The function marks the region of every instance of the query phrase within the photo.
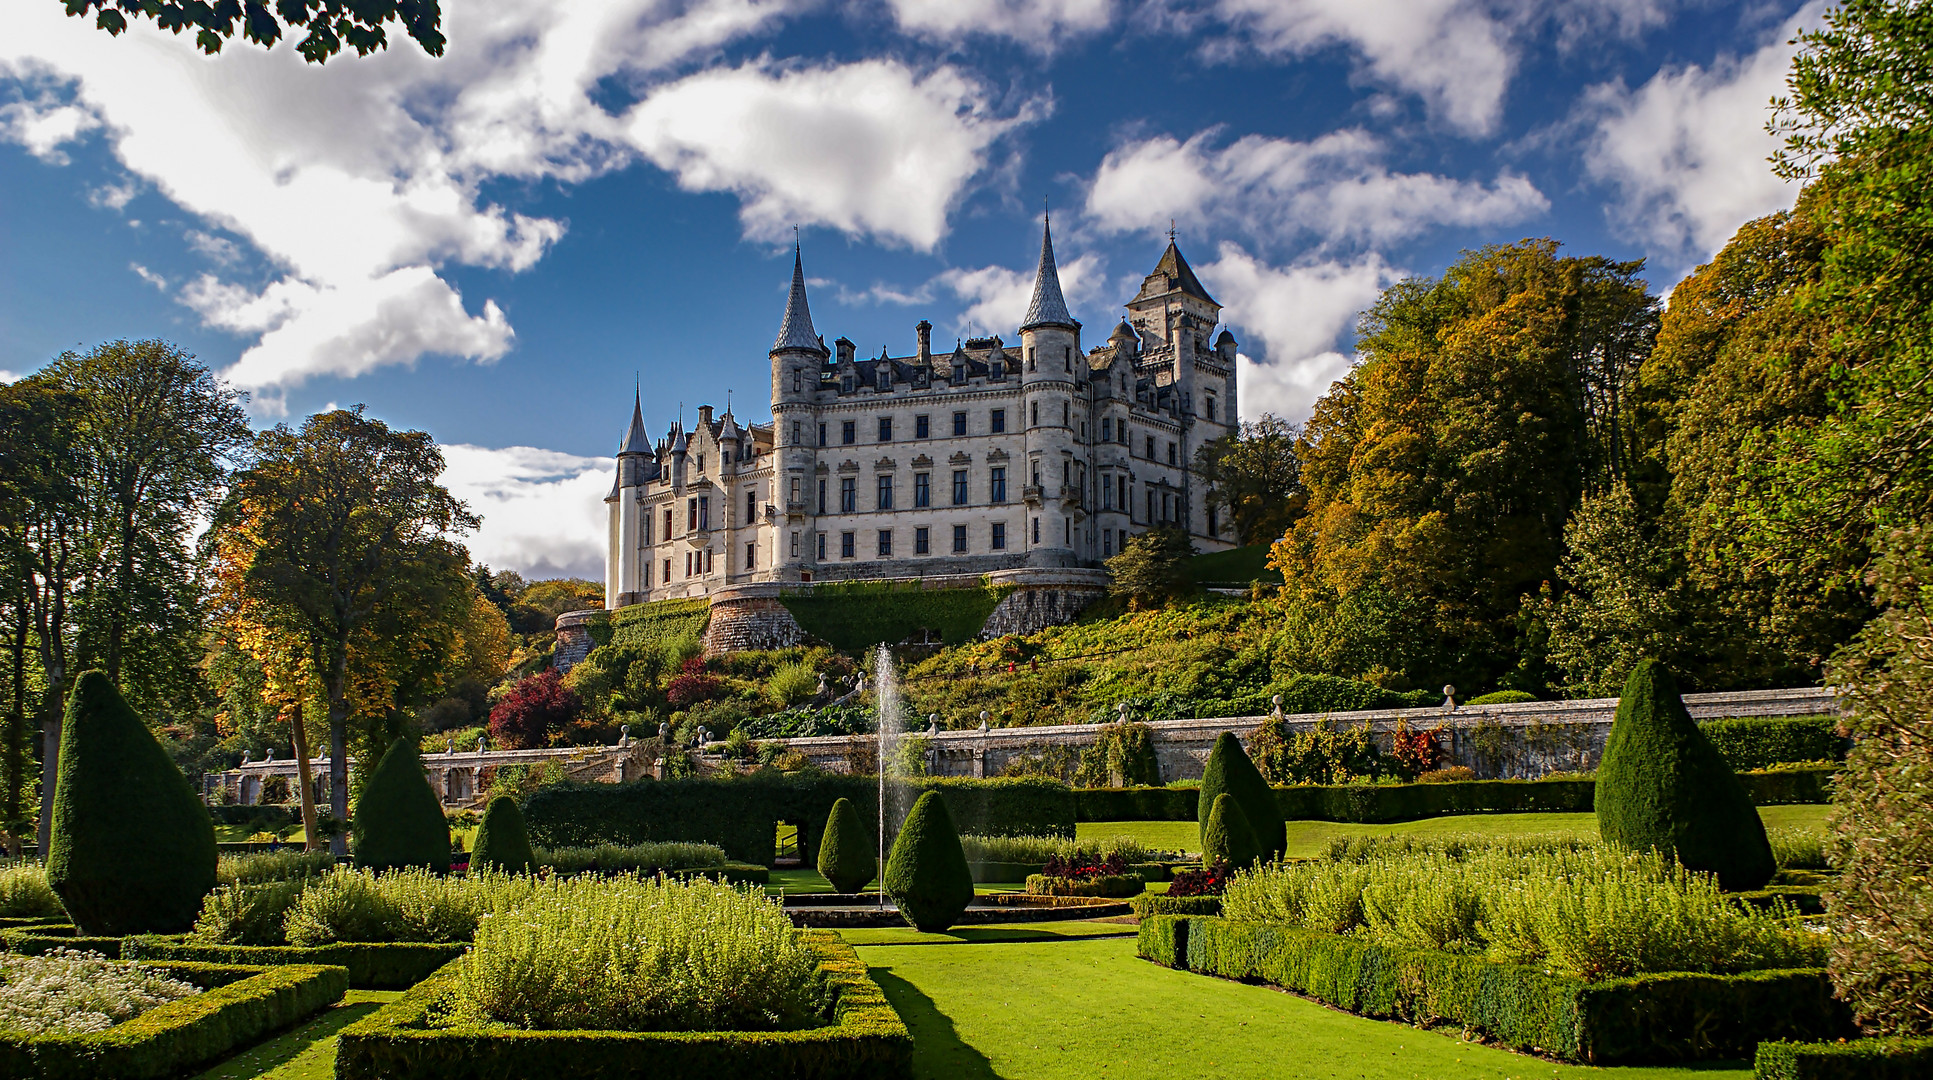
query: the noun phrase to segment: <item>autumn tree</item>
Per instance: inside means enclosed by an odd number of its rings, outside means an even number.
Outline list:
[[[1225,512],[1240,545],[1266,545],[1282,537],[1306,505],[1295,445],[1299,432],[1296,426],[1267,413],[1257,422],[1241,424],[1239,430],[1204,444],[1197,452],[1197,466],[1209,487],[1208,504]]]
[[[438,483],[444,460],[428,433],[394,430],[357,408],[313,415],[296,431],[282,424],[256,438],[254,464],[236,474],[216,520],[218,530],[251,529],[256,547],[242,575],[241,594],[271,610],[302,638],[322,689],[330,741],[330,795],[333,816],[347,820],[350,717],[389,722],[398,686],[437,666],[409,656],[434,627],[411,621],[416,613],[447,610],[454,596],[468,596],[467,557],[451,537],[476,525],[476,519]]]
[[[550,734],[560,731],[581,712],[582,703],[577,694],[565,684],[555,670],[546,670],[522,678],[494,707],[490,716],[490,730],[499,747],[507,749],[534,749],[547,745]]]
[[[1193,586],[1186,561],[1196,553],[1191,541],[1183,530],[1171,527],[1158,527],[1131,538],[1121,552],[1106,563],[1111,576],[1110,593],[1128,598],[1135,607],[1151,605],[1184,592]]]

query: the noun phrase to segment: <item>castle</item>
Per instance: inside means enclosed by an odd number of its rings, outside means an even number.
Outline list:
[[[857,359],[853,343],[841,337],[830,351],[813,327],[798,250],[788,302],[770,357],[772,423],[745,425],[704,405],[691,431],[679,422],[655,445],[645,431],[640,396],[617,456],[617,474],[609,497],[606,609],[659,599],[712,596],[730,586],[1096,567],[1141,531],[1166,524],[1185,529],[1204,553],[1233,547],[1232,528],[1205,504],[1206,485],[1193,463],[1198,448],[1238,427],[1235,338],[1225,330],[1210,341],[1221,311],[1171,240],[1105,344],[1083,350],[1080,326],[1065,304],[1053,255],[1050,225],[1045,224],[1036,282],[1015,346],[997,336],[965,340],[949,356],[932,353],[930,322],[918,322],[916,354]]]

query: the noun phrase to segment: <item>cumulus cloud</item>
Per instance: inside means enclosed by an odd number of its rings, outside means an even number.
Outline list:
[[[1015,330],[1028,309],[1038,269],[1015,270],[999,266],[956,268],[941,273],[935,280],[965,304],[956,321],[956,329],[980,334],[1008,334]],[[1089,309],[1089,324],[1112,326],[1113,315],[1099,321],[1091,306],[1100,303],[1112,305],[1117,301],[1106,296],[1110,285],[1105,273],[1105,260],[1095,253],[1085,253],[1070,261],[1057,264],[1064,296],[1077,319],[1085,308]]]
[[[18,65],[9,65],[0,59],[0,77],[22,78],[40,85],[22,99],[0,105],[0,139],[20,145],[36,158],[48,164],[65,166],[70,161],[62,148],[101,126],[99,118],[89,109],[64,101],[56,91],[45,85],[46,80],[33,78],[33,70],[24,60]]]
[[[576,576],[601,579],[606,553],[598,539],[606,533],[606,508],[602,500],[609,494],[613,465],[609,460],[523,446],[496,449],[466,444],[452,444],[441,447],[447,464],[441,482],[481,518],[481,527],[464,540],[474,559],[498,569],[512,569],[528,577]]]
[[[1766,160],[1779,144],[1765,129],[1771,97],[1781,92],[1793,50],[1788,43],[1799,27],[1817,24],[1823,4],[1815,0],[1785,24],[1758,50],[1744,57],[1721,56],[1708,67],[1689,65],[1664,69],[1634,91],[1618,81],[1589,89],[1577,117],[1587,131],[1586,166],[1591,176],[1612,186],[1618,194],[1608,213],[1630,234],[1679,258],[1700,259],[1715,252],[1746,221],[1793,205],[1799,187],[1774,177]]]
[[[1222,316],[1248,339],[1238,357],[1238,392],[1244,418],[1254,419],[1266,412],[1296,421],[1305,420],[1315,400],[1354,362],[1337,347],[1341,338],[1353,329],[1358,314],[1372,304],[1380,292],[1401,275],[1374,253],[1352,262],[1322,261],[1279,267],[1264,263],[1233,243],[1222,244],[1216,262],[1196,266],[1200,277],[1225,306]]]
[[[1550,203],[1526,178],[1506,171],[1487,184],[1424,173],[1394,173],[1380,161],[1386,149],[1378,138],[1358,129],[1344,129],[1306,142],[1250,135],[1218,149],[1216,130],[1202,132],[1184,142],[1163,135],[1124,145],[1107,154],[1088,189],[1085,210],[1103,228],[1122,231],[1163,229],[1171,220],[1281,242],[1310,236],[1322,243],[1387,244],[1440,225],[1494,225],[1542,214]]]
[[[889,6],[900,29],[917,36],[950,41],[977,35],[1005,37],[1040,51],[1047,51],[1066,38],[1104,30],[1114,21],[1117,7],[1115,0],[889,0]]]

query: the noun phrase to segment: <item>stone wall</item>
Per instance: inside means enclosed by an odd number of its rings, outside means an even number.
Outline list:
[[[564,613],[556,619],[556,643],[553,655],[553,667],[561,673],[566,673],[585,658],[594,646],[589,627],[590,622],[603,614],[602,609],[590,609]]]
[[[1012,585],[1013,591],[1003,598],[989,617],[980,636],[984,638],[1031,634],[1051,626],[1069,623],[1090,604],[1106,595],[1109,576],[1105,571],[1063,569],[1009,571],[988,576],[994,585]]]
[[[738,651],[775,649],[800,644],[805,638],[804,631],[780,599],[780,586],[773,584],[753,584],[721,590],[711,597],[709,622],[704,637],[704,650],[707,657]]]

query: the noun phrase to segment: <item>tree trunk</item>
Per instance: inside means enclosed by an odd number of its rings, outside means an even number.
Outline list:
[[[0,814],[9,823],[18,821],[21,816],[27,762],[26,655],[30,624],[27,608],[24,601],[18,607],[12,638],[8,646],[12,654],[12,699],[9,710],[4,752],[6,756],[7,784]],[[9,854],[18,856],[19,837],[13,837],[10,843]]]
[[[340,859],[348,854],[347,824],[349,820],[346,727],[348,708],[346,693],[348,675],[347,652],[345,646],[332,658],[327,679],[328,707],[331,759],[329,768],[332,815],[345,831],[332,837],[331,850]]]
[[[41,787],[41,809],[36,836],[40,856],[44,861],[50,853],[51,821],[56,786],[64,704],[58,677],[49,671],[49,685],[42,709],[41,726],[43,753]]]
[[[300,794],[300,807],[305,839],[304,846],[306,851],[316,851],[320,843],[317,828],[314,789],[306,727],[306,704],[299,697],[293,704],[294,711],[291,720],[292,743],[297,765],[297,783]]]

